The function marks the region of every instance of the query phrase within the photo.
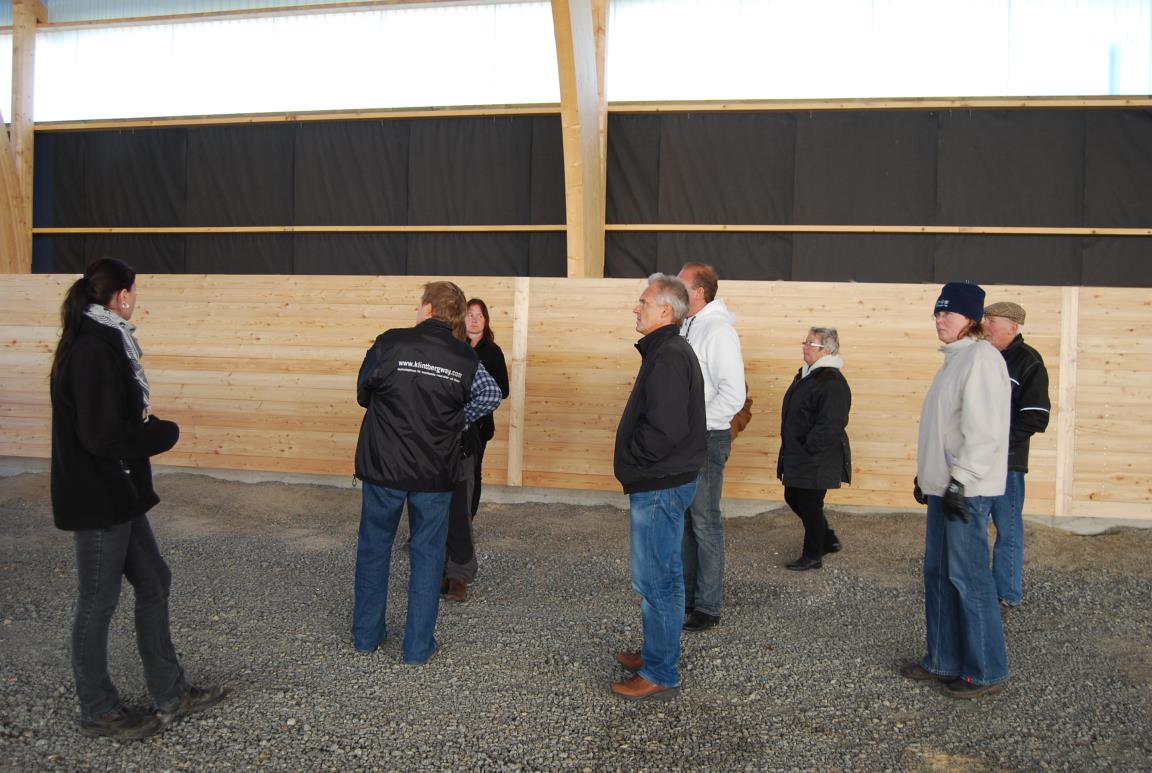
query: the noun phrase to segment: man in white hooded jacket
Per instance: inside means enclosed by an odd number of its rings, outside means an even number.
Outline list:
[[[723,517],[720,507],[724,470],[731,448],[731,421],[744,404],[746,396],[744,366],[739,338],[734,327],[735,317],[717,297],[718,279],[715,269],[705,263],[685,263],[678,276],[689,290],[689,315],[681,325],[681,332],[697,355],[702,370],[708,435],[706,463],[699,475],[695,497],[685,517],[685,528],[682,549],[685,587],[685,631],[703,631],[719,623],[722,599],[725,553]]]

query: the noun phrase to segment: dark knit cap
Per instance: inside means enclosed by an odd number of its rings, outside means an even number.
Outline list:
[[[934,314],[943,311],[959,313],[972,320],[979,321],[983,318],[984,314],[985,291],[978,285],[968,282],[949,282],[943,286],[934,308]]]

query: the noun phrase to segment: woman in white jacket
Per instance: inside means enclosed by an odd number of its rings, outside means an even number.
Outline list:
[[[1007,657],[996,589],[990,568],[987,523],[994,498],[1004,493],[1009,433],[1010,384],[1002,355],[982,337],[984,291],[975,284],[954,282],[944,285],[935,306],[934,319],[945,360],[924,399],[919,428],[916,497],[927,505],[924,569],[927,653],[920,661],[906,664],[900,671],[910,679],[943,681],[946,693],[961,699],[999,692],[1008,677]]]

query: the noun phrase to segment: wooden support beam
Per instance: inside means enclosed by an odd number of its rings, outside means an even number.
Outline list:
[[[24,237],[24,231],[20,215],[20,189],[15,167],[15,159],[9,139],[7,127],[3,123],[3,116],[0,114],[0,273],[28,273],[22,270],[23,263],[20,252]]]
[[[568,277],[603,277],[604,260],[606,107],[603,85],[603,65],[608,4],[603,0],[552,0],[561,100],[561,115],[565,176]]]
[[[17,209],[18,217],[13,252],[6,262],[8,270],[15,273],[29,273],[31,269],[33,169],[34,149],[34,72],[36,27],[47,20],[47,13],[40,0],[12,0],[13,33],[12,56],[12,117],[10,137],[15,173],[15,187],[8,191],[9,199]]]
[[[516,277],[514,287],[513,326],[510,370],[509,425],[507,447],[507,486],[523,486],[523,466],[525,441],[526,399],[526,375],[528,348],[528,328],[530,313],[530,278]]]
[[[1054,511],[1056,517],[1073,517],[1076,458],[1077,373],[1079,365],[1079,309],[1080,287],[1063,287],[1062,293],[1059,376],[1057,396],[1056,457]]]

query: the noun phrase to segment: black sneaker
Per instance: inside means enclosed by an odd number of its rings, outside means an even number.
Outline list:
[[[822,560],[809,558],[802,556],[800,558],[785,565],[786,570],[801,571],[814,570],[822,568]]]
[[[191,686],[180,697],[165,706],[156,709],[155,715],[161,724],[166,725],[186,716],[206,710],[222,700],[228,693],[227,687],[219,686],[204,688]]]
[[[717,625],[720,621],[720,615],[713,615],[697,610],[693,610],[688,616],[683,626],[683,630],[693,632],[698,632],[706,630]]]
[[[143,714],[133,709],[121,708],[118,712],[93,720],[80,720],[80,733],[89,737],[105,737],[120,741],[131,741],[140,740],[156,733],[162,726],[158,718],[150,714]]]

